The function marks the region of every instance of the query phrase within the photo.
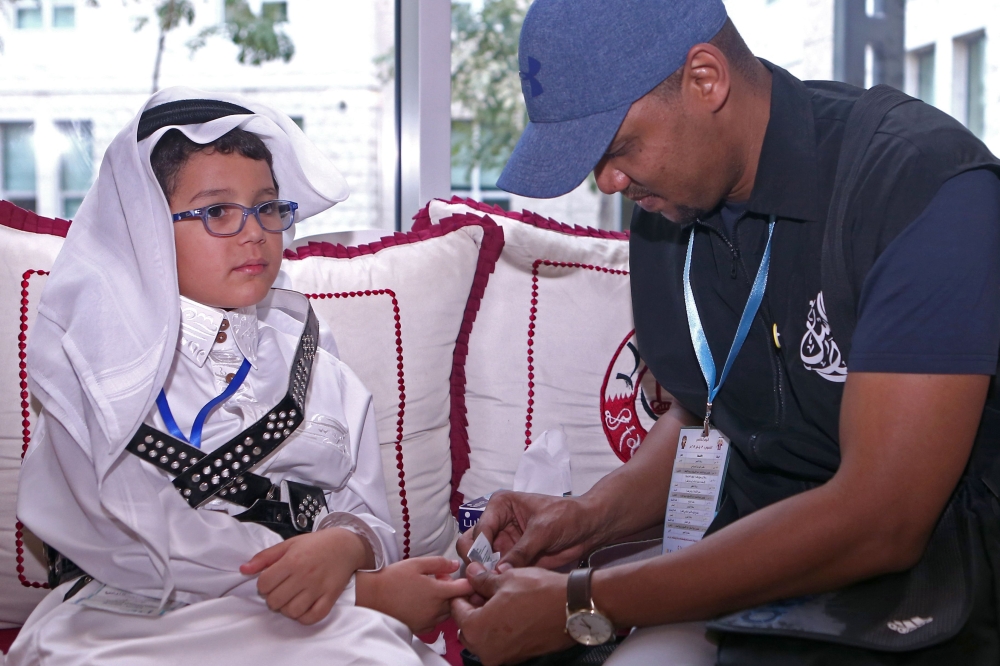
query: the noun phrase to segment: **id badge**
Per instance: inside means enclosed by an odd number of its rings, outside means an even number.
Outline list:
[[[701,540],[717,513],[729,457],[729,439],[718,430],[710,428],[706,438],[703,427],[681,428],[672,474],[664,525],[663,544],[663,553],[675,552]]]

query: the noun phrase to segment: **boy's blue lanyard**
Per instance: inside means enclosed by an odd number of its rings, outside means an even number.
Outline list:
[[[208,416],[217,406],[230,398],[239,389],[249,372],[251,365],[249,359],[244,359],[239,369],[223,393],[206,404],[197,415],[192,427],[190,440],[185,436],[178,426],[172,414],[164,392],[162,388],[156,402],[158,409],[170,434],[181,441],[189,442],[193,446],[200,449],[203,426]]]
[[[716,367],[698,311],[691,285],[690,273],[695,232],[692,226],[689,238],[683,276],[683,283],[686,312],[692,341],[699,364],[708,388],[708,393],[704,426],[704,435],[708,435],[713,402],[725,380],[743,344],[762,301],[766,286],[775,218],[772,214],[769,224],[768,239],[761,262],[737,330],[735,338],[717,384],[716,380]]]

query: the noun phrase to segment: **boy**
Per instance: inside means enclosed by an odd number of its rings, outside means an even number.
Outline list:
[[[328,663],[443,664],[441,659],[410,635],[447,617],[449,598],[470,593],[467,581],[448,578],[458,565],[439,557],[396,563],[370,396],[355,375],[339,361],[330,332],[319,325],[303,295],[272,289],[295,218],[314,214],[347,197],[346,183],[289,118],[257,104],[176,88],[158,93],[109,147],[97,181],[81,208],[40,301],[29,352],[29,381],[44,410],[22,469],[18,509],[20,519],[58,553],[53,573],[57,586],[31,615],[10,652],[7,664],[123,664],[252,659],[254,663]]]

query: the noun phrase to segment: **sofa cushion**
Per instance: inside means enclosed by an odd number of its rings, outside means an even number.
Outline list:
[[[332,327],[343,359],[373,391],[389,502],[402,556],[447,552],[457,530],[447,504],[451,491],[449,447],[453,403],[462,402],[461,380],[467,342],[485,286],[503,243],[502,231],[493,222],[476,219],[442,226],[430,231],[397,234],[365,246],[349,247],[313,243],[286,255],[283,270],[294,288],[308,293],[317,311]],[[0,630],[21,625],[44,594],[46,573],[39,542],[15,518],[18,471],[37,420],[38,406],[28,394],[24,371],[24,353],[41,290],[69,226],[68,221],[45,219],[0,200],[0,335],[9,341],[0,357]]]
[[[61,247],[69,226],[68,221],[43,218],[0,200],[0,339],[3,343],[0,359],[0,628],[19,626],[45,593],[46,570],[39,541],[18,522],[15,515],[18,474],[22,458],[37,422],[38,405],[28,394],[25,371],[25,353],[27,336],[34,320],[36,306],[50,268]]]
[[[419,232],[399,233],[373,244],[349,248],[328,243],[312,243],[287,254],[283,268],[294,289],[308,295],[316,311],[332,329],[342,358],[358,375],[373,394],[390,509],[401,557],[448,553],[458,530],[448,506],[451,495],[450,433],[453,421],[453,403],[461,403],[465,347],[485,286],[503,245],[502,231],[491,221],[472,218],[453,221]]]
[[[638,356],[634,339],[630,296],[628,234],[566,225],[526,211],[517,214],[473,200],[432,201],[415,219],[414,229],[431,229],[436,224],[451,224],[476,218],[493,220],[504,229],[505,244],[471,335],[465,368],[467,428],[453,430],[453,464],[457,487],[467,500],[510,487],[522,452],[547,429],[563,426],[570,451],[573,494],[581,494],[629,458],[657,417],[670,407],[671,398],[659,387]]]

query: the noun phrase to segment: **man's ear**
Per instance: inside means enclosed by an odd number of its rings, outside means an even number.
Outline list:
[[[730,92],[730,67],[727,59],[718,48],[709,43],[701,43],[692,47],[689,51],[684,68],[681,89],[685,102],[694,107],[713,114],[723,106]]]

